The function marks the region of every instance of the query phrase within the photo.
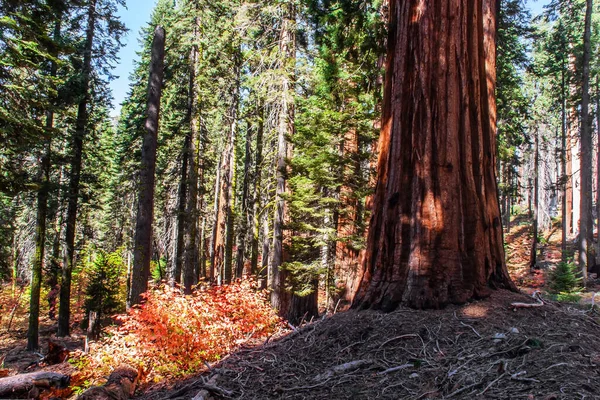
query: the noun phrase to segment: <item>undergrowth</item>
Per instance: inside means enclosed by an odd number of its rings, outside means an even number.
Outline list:
[[[116,317],[116,324],[106,328],[103,339],[92,345],[90,355],[81,354],[73,359],[72,363],[80,368],[82,375],[78,377],[79,382],[93,383],[101,377],[109,374],[111,369],[122,364],[128,364],[137,368],[143,373],[142,380],[148,382],[180,377],[197,372],[205,368],[205,363],[217,361],[251,339],[263,339],[272,334],[282,323],[269,306],[264,292],[256,291],[249,281],[222,286],[217,286],[196,290],[191,296],[182,296],[178,289],[162,286],[149,292],[144,304]]]

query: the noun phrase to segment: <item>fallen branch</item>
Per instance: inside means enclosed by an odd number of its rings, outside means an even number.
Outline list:
[[[0,378],[0,397],[9,396],[22,395],[39,388],[47,389],[52,388],[66,388],[69,384],[70,380],[70,376],[54,372],[39,371],[30,373],[17,375],[3,378]],[[37,397],[37,395],[29,397]]]
[[[338,375],[358,369],[366,365],[369,365],[373,362],[369,360],[357,360],[336,366],[321,374],[317,375],[314,379],[316,381],[321,381],[327,379],[327,380],[334,376]]]
[[[402,335],[389,339],[383,343],[377,348],[380,349],[385,345],[393,341],[401,339],[409,338],[413,338],[421,337],[417,334],[406,334]]]
[[[392,367],[378,373],[378,375],[383,375],[401,370],[413,367],[415,365],[411,363],[412,364],[405,364],[394,367]]]
[[[543,302],[531,303],[513,302],[515,303],[511,303],[511,308],[515,309],[524,308],[535,308],[544,306],[544,304]]]

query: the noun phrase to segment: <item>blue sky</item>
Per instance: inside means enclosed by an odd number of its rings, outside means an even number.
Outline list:
[[[119,78],[111,82],[110,86],[112,90],[114,108],[111,114],[115,116],[119,114],[121,102],[124,100],[129,88],[129,76],[134,68],[134,60],[137,58],[136,53],[140,48],[138,41],[140,28],[148,23],[152,9],[153,9],[157,0],[127,0],[127,8],[120,8],[119,15],[129,30],[128,34],[124,41],[127,45],[119,51],[120,61],[114,71],[114,75],[119,76]],[[528,5],[532,12],[533,16],[540,14],[543,10],[543,6],[549,3],[551,0],[527,0]]]
[[[138,41],[140,28],[149,22],[151,12],[155,5],[156,0],[126,0],[127,8],[120,7],[119,14],[121,21],[125,24],[129,31],[124,41],[125,45],[119,52],[120,61],[112,73],[120,78],[110,82],[113,96],[113,103],[114,109],[111,114],[114,116],[119,114],[120,108],[120,104],[125,98],[129,89],[129,74],[133,72],[134,66],[133,62],[137,58],[136,53],[140,48]]]

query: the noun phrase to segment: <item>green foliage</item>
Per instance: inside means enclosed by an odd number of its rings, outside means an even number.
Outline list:
[[[151,270],[151,276],[153,280],[157,283],[160,283],[166,277],[166,273],[167,263],[165,258],[162,258],[157,261],[153,260],[152,259],[150,268]]]
[[[87,325],[87,317],[90,311],[94,311],[98,313],[98,317],[123,310],[125,305],[123,289],[124,285],[124,277],[126,269],[121,255],[124,249],[119,249],[111,253],[100,250],[96,251],[84,262],[82,274],[80,278],[86,281],[84,308],[86,318],[83,325]]]
[[[565,262],[560,262],[550,274],[550,289],[556,294],[560,295],[564,298],[571,296],[580,289],[581,279],[577,264],[571,260]]]

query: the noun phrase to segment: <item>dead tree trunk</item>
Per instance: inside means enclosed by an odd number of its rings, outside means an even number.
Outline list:
[[[146,133],[143,138],[140,172],[140,181],[136,227],[135,233],[134,258],[129,294],[127,303],[128,308],[141,302],[141,294],[147,291],[152,251],[152,233],[154,198],[155,175],[158,126],[164,69],[165,30],[160,26],[156,26],[154,34],[151,57],[148,92],[147,115],[145,126]]]
[[[496,0],[452,0],[441,3],[391,0],[388,45],[388,59],[384,93],[383,120],[379,146],[378,175],[361,284],[353,303],[358,308],[371,307],[392,310],[402,303],[417,308],[437,308],[449,303],[464,303],[470,299],[488,296],[491,288],[515,288],[509,277],[505,264],[501,220],[495,171],[495,133],[496,129],[495,82],[495,24]]]

